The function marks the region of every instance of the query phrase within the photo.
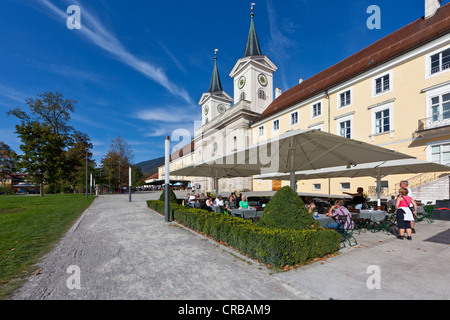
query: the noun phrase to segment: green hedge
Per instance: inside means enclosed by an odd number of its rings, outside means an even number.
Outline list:
[[[271,229],[259,227],[257,223],[239,218],[211,212],[204,210],[187,208],[180,205],[170,204],[170,214],[172,218],[185,226],[209,236],[217,241],[222,241],[244,254],[264,264],[268,264],[275,267],[280,267],[288,265],[304,264],[313,259],[334,253],[339,249],[341,236],[335,231],[321,228],[306,230],[278,229]],[[148,207],[160,213],[164,213],[164,201],[147,201]]]

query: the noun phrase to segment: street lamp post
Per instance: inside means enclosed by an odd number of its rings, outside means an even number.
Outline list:
[[[88,198],[88,149],[86,149],[86,170],[85,185],[86,201]]]
[[[131,196],[132,180],[132,169],[130,165],[129,170],[129,202],[131,202]]]
[[[169,198],[170,178],[169,166],[170,158],[170,136],[166,136],[165,139],[165,222],[170,222],[170,215]]]

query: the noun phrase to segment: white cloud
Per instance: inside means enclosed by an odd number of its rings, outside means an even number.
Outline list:
[[[8,86],[6,86],[2,84],[0,84],[0,95],[9,100],[22,103],[25,103],[25,99],[29,98],[26,94]]]
[[[170,123],[182,123],[191,122],[197,120],[201,117],[200,112],[192,112],[193,108],[189,107],[172,107],[168,106],[163,108],[153,108],[139,111],[134,113],[132,117],[138,119],[146,121],[154,121]]]
[[[165,73],[161,68],[144,61],[130,53],[113,34],[102,25],[100,21],[76,1],[72,0],[70,4],[77,4],[81,9],[81,29],[76,31],[81,33],[91,42],[105,50],[118,60],[144,75],[150,79],[156,82],[165,88],[172,94],[182,99],[188,103],[192,102],[188,92],[171,81],[169,79]],[[61,10],[48,0],[40,0],[39,2],[47,7],[60,18],[66,21],[69,16],[66,12]]]

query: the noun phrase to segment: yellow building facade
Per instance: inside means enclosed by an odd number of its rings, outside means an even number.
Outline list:
[[[292,130],[317,129],[405,153],[419,159],[450,165],[450,35],[447,31],[433,40],[400,55],[349,79],[342,83],[331,85],[327,90],[293,104],[253,124],[252,129],[253,142],[257,143]],[[374,190],[376,182],[374,178],[339,178],[297,181],[297,191],[338,194],[344,192],[356,192],[357,187],[363,187],[365,191]],[[399,181],[411,179],[416,175],[397,176],[384,177],[382,184],[386,196],[395,194]],[[264,191],[279,187],[275,181],[254,180],[253,190]],[[281,185],[289,185],[289,181],[283,181]],[[448,5],[438,10],[448,10]],[[381,46],[379,50],[390,50]],[[298,85],[300,91],[302,83]]]
[[[249,145],[265,141],[291,130],[316,129],[405,153],[420,159],[450,165],[450,19],[450,4],[446,4],[428,17],[421,18],[402,28],[342,61],[304,81],[283,93],[276,89],[275,98],[248,127]],[[345,192],[356,192],[357,187],[363,187],[366,194],[374,198],[376,185],[375,177],[361,178],[337,178],[297,181],[297,192],[328,194],[341,194]],[[383,197],[396,194],[400,180],[407,180],[415,184],[424,179],[433,180],[438,176],[419,177],[415,175],[393,175],[382,178]],[[197,161],[193,142],[183,153],[177,152],[170,165],[171,171],[193,164]],[[290,181],[263,180],[253,179],[252,186],[253,191],[272,191],[288,185]],[[214,191],[213,178],[208,182],[202,178],[203,190]],[[196,181],[196,177],[170,177],[174,179]],[[159,170],[160,178],[164,177],[164,165]]]

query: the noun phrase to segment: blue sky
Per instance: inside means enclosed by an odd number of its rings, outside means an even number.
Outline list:
[[[0,138],[18,153],[20,142],[14,133],[15,117],[6,117],[6,112],[16,107],[25,107],[25,99],[47,91],[60,91],[64,96],[79,101],[70,122],[75,128],[88,134],[94,146],[94,158],[99,162],[109,149],[112,140],[120,135],[132,146],[135,163],[164,156],[164,135],[171,135],[177,129],[186,129],[193,133],[194,121],[201,121],[200,97],[209,87],[214,61],[214,49],[219,49],[219,70],[224,90],[233,97],[233,84],[229,74],[237,60],[243,56],[250,20],[250,1],[186,0],[161,1],[147,0],[1,0],[0,5],[0,27],[1,33],[0,58]],[[297,84],[300,78],[306,79],[424,15],[424,0],[361,0],[355,1],[255,0],[255,23],[262,51],[279,67],[274,76],[274,86],[285,91]],[[77,5],[81,10],[81,29],[68,30],[66,23],[69,16],[66,12],[69,5]],[[381,10],[381,29],[367,29],[366,22],[370,15],[366,11],[370,5],[377,5]],[[442,0],[442,6],[450,1]]]

